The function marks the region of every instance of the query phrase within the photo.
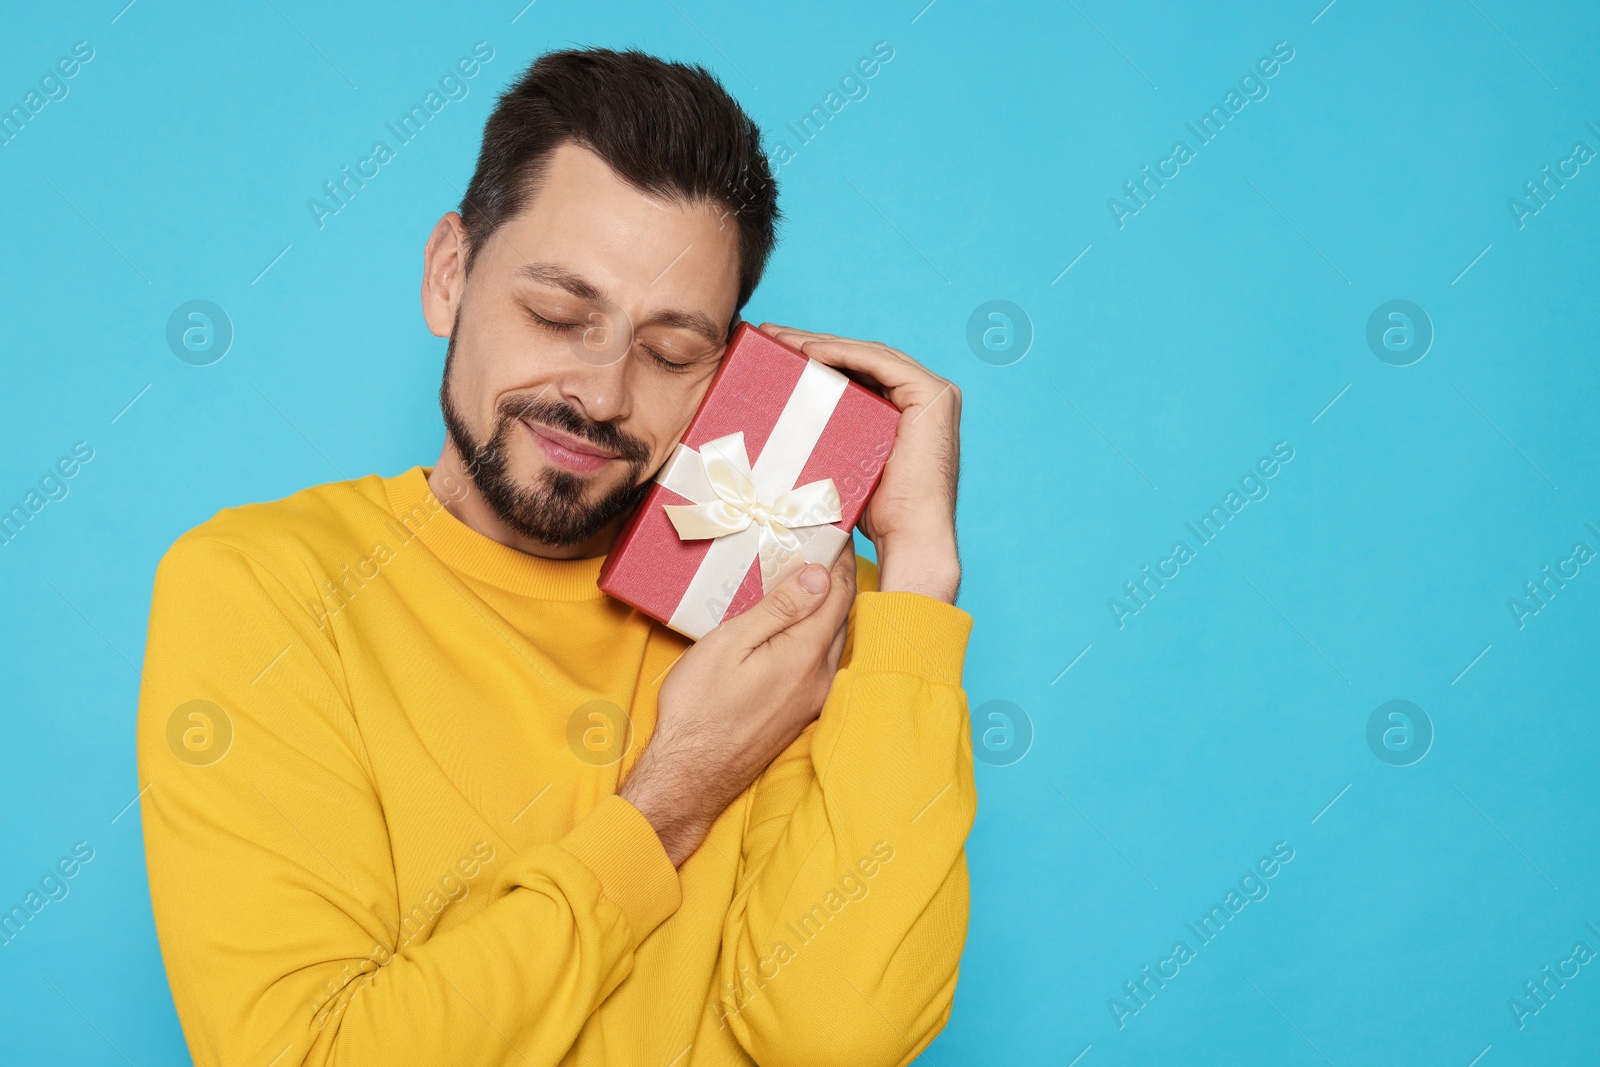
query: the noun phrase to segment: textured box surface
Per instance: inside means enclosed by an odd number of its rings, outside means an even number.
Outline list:
[[[736,330],[702,404],[682,437],[682,444],[696,451],[710,441],[741,430],[750,462],[756,466],[811,359],[744,322]],[[645,499],[625,525],[600,572],[600,590],[693,637],[703,636],[673,623],[685,596],[711,549],[712,539],[683,540],[663,507],[696,503],[662,484],[659,475]],[[840,498],[842,517],[834,525],[847,534],[854,528],[880,478],[895,438],[900,414],[891,402],[855,382],[847,380],[809,455],[805,457],[795,485],[832,478]],[[700,605],[700,613],[721,611],[721,618],[734,618],[762,598],[762,575],[758,558],[735,580],[719,580],[710,606]],[[809,372],[813,381],[823,369],[820,365]]]

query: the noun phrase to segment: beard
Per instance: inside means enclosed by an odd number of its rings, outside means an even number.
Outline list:
[[[494,431],[487,441],[477,441],[451,399],[450,380],[457,330],[453,327],[439,396],[443,421],[474,485],[491,510],[508,526],[525,537],[554,546],[571,546],[586,543],[614,519],[637,508],[652,485],[645,473],[650,459],[649,448],[609,423],[597,423],[583,417],[567,405],[537,396],[503,398],[497,406]],[[524,419],[539,422],[614,453],[629,465],[626,479],[595,501],[588,503],[589,479],[554,467],[546,467],[531,484],[520,484],[507,469],[512,435],[525,431],[517,424]]]

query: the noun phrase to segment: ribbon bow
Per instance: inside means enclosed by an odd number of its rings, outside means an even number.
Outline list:
[[[698,451],[707,480],[716,498],[691,505],[662,505],[681,539],[689,540],[721,537],[742,532],[754,524],[760,525],[758,551],[763,575],[776,575],[802,549],[804,541],[792,531],[797,528],[835,523],[843,518],[842,501],[831,477],[789,489],[766,501],[758,498],[742,430],[706,442]]]

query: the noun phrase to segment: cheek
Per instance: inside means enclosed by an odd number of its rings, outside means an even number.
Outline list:
[[[655,477],[670,461],[677,447],[678,437],[662,438],[655,438],[656,443],[652,450],[651,457],[645,470],[641,476]]]
[[[497,429],[498,421],[497,405],[499,394],[496,388],[486,380],[481,368],[462,366],[458,364],[452,371],[450,386],[450,397],[457,414],[480,442],[487,443]]]
[[[487,383],[491,368],[488,356],[493,347],[465,323],[459,324],[450,343],[448,355],[448,387],[453,401],[462,412],[476,419],[483,399],[488,390]]]
[[[564,341],[536,330],[526,317],[526,309],[519,303],[510,299],[503,301],[482,301],[477,309],[469,308],[456,329],[455,356],[452,371],[459,398],[464,401],[470,397],[489,410],[506,392],[537,390],[552,368],[559,367],[565,360]]]
[[[634,427],[628,430],[641,440],[652,442],[659,458],[664,461],[683,437],[706,396],[715,370],[714,366],[701,373],[678,376],[656,375],[654,382],[642,383],[634,397]]]

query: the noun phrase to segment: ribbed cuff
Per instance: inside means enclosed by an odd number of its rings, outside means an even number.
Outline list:
[[[632,948],[636,948],[643,939],[680,906],[682,899],[680,879],[653,826],[637,808],[620,796],[610,795],[604,799],[559,842],[560,847],[583,863],[597,878],[605,895],[617,905],[629,923]]]
[[[912,674],[930,681],[961,686],[965,654],[974,619],[967,611],[924,594],[902,591],[861,591],[856,595],[854,645],[849,666],[853,672],[895,672]]]

